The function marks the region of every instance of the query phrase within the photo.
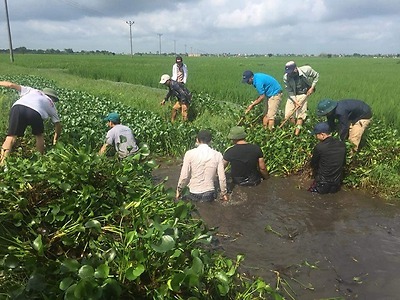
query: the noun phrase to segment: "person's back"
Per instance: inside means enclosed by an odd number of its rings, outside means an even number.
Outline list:
[[[279,93],[282,92],[282,88],[278,81],[273,77],[270,75],[263,73],[256,73],[254,74],[253,85],[259,94],[264,94],[268,97],[270,97]]]
[[[121,124],[117,124],[109,130],[107,134],[107,140],[113,141],[115,149],[118,153],[119,158],[124,158],[128,156],[133,155],[138,149],[138,147],[132,131],[129,127]]]

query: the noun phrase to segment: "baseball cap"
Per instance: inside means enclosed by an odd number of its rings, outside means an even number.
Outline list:
[[[50,88],[44,88],[43,91],[44,94],[52,98],[53,101],[55,102],[59,101],[59,99],[57,93],[54,89]]]
[[[296,68],[296,63],[294,61],[290,61],[286,63],[285,68],[285,73],[288,74],[292,73]]]
[[[166,81],[170,80],[170,76],[167,74],[163,74],[165,75],[162,75],[159,83],[164,84],[165,84]]]
[[[242,83],[248,83],[249,79],[253,76],[254,76],[253,72],[249,70],[247,70],[243,72]]]
[[[312,133],[312,134],[327,133],[329,134],[331,131],[328,123],[324,122],[319,122],[321,123],[317,123],[314,127],[314,129]]]
[[[120,117],[118,113],[114,112],[110,113],[109,113],[105,119],[104,117],[104,121],[110,121],[114,123],[119,123],[120,121]]]

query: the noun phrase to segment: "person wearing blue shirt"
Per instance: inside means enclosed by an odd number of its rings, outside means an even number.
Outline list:
[[[245,112],[246,114],[258,104],[265,100],[265,107],[263,120],[263,124],[265,128],[273,129],[275,124],[275,119],[282,97],[282,90],[281,86],[277,80],[273,77],[267,74],[261,73],[254,73],[248,70],[243,73],[243,77],[242,82],[251,85],[255,87],[259,95],[259,97],[251,103],[248,107]]]

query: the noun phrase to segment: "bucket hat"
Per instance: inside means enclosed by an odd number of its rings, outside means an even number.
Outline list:
[[[337,107],[337,101],[330,99],[324,99],[320,101],[317,106],[317,113],[316,111],[317,116],[323,116],[327,114]]]
[[[44,88],[43,91],[44,94],[52,98],[53,101],[55,102],[59,101],[59,99],[57,93],[54,89],[50,88]]]
[[[232,127],[229,133],[228,138],[232,140],[238,140],[246,138],[247,135],[243,127],[239,126],[236,126]]]

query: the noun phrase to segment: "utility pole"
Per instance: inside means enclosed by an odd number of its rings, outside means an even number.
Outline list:
[[[159,39],[159,55],[161,55],[161,36],[164,34],[158,33]]]
[[[12,43],[11,32],[9,18],[8,9],[7,0],[5,0],[5,6],[6,16],[8,31],[9,40],[10,60],[12,62],[14,62],[13,51]]]
[[[174,40],[174,54],[176,54],[176,40]]]
[[[134,21],[126,21],[126,24],[128,24],[130,29],[130,43],[131,57],[133,57],[133,53],[132,40],[132,26],[134,23]]]

